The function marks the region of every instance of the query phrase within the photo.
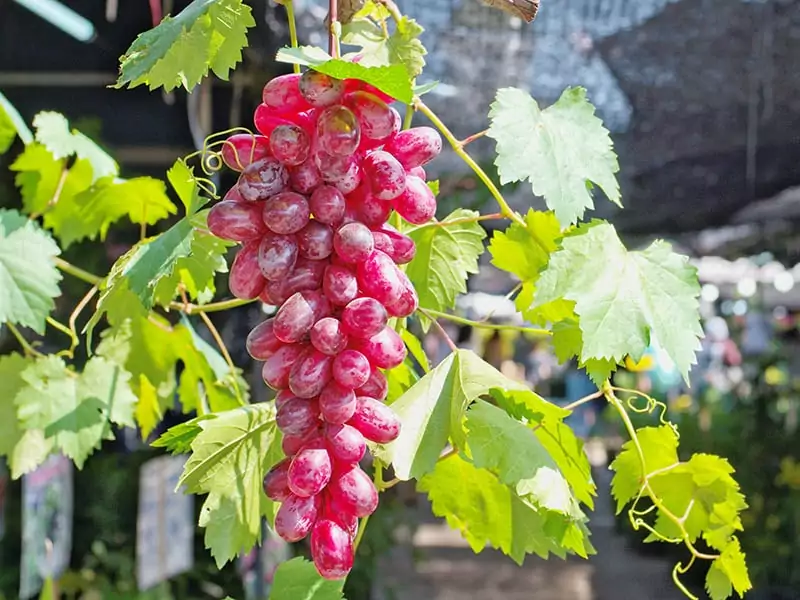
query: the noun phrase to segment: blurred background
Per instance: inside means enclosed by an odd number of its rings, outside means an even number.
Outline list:
[[[689,388],[656,346],[616,375],[616,385],[641,389],[668,402],[669,416],[680,426],[682,452],[717,452],[729,458],[750,504],[741,540],[751,568],[755,599],[800,600],[800,336],[800,0],[545,0],[533,25],[471,0],[398,0],[399,7],[426,27],[427,69],[420,82],[440,81],[426,101],[461,138],[486,128],[488,107],[498,86],[526,88],[543,106],[555,101],[567,85],[583,85],[613,137],[620,160],[624,211],[598,197],[595,215],[612,220],[629,248],[663,237],[692,259],[700,272],[705,339]],[[188,4],[183,0],[66,0],[52,4],[31,0],[0,0],[0,89],[29,121],[39,110],[59,110],[76,127],[108,148],[126,175],[163,176],[176,157],[191,153],[210,132],[250,125],[265,80],[286,71],[272,57],[289,40],[284,10],[267,0],[250,1],[257,21],[242,63],[228,82],[209,79],[191,94],[113,90],[118,60],[137,34]],[[193,526],[197,505],[167,499],[171,465],[148,472],[141,465],[158,455],[131,432],[92,457],[83,471],[67,472],[54,462],[41,481],[21,484],[0,476],[0,590],[11,599],[27,588],[24,543],[34,513],[50,519],[41,526],[61,531],[62,592],[71,598],[265,598],[275,564],[294,550],[269,537],[265,547],[218,572]],[[531,557],[521,569],[492,551],[475,556],[455,532],[433,520],[425,503],[410,487],[396,486],[373,519],[347,590],[347,599],[627,600],[680,598],[669,572],[682,553],[660,544],[643,545],[623,515],[616,517],[608,499],[608,465],[622,441],[619,424],[598,405],[588,404],[570,419],[585,440],[601,498],[590,525],[599,555],[590,560],[540,561]],[[565,404],[592,390],[574,364],[559,365],[546,341],[508,331],[495,335],[442,323],[460,346],[472,348],[507,374],[530,382],[541,395]],[[517,282],[485,261],[456,312],[471,319],[517,324],[512,298]],[[491,197],[453,154],[445,151],[428,172],[441,180],[440,217],[459,206],[493,211]],[[105,247],[79,244],[69,251],[100,273],[137,239],[136,232],[111,231]],[[241,340],[262,315],[257,307],[242,307],[217,321],[238,365],[250,365]],[[320,44],[327,3],[295,0],[303,43]],[[0,172],[0,208],[19,204],[11,175],[4,164]],[[504,189],[516,209],[539,205],[527,184]],[[172,567],[154,575],[142,566],[152,548],[171,557]],[[482,138],[468,148],[491,173],[493,141]],[[434,363],[444,357],[447,348],[435,334],[423,341]],[[264,392],[255,367],[250,367],[254,396]],[[702,572],[689,585],[702,598]],[[11,348],[10,340],[0,337],[0,352]]]

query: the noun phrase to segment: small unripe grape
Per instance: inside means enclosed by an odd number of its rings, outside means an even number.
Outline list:
[[[261,206],[256,203],[238,202],[231,200],[223,200],[212,207],[208,214],[207,221],[209,230],[217,237],[238,242],[246,241],[258,238],[267,231],[262,218]]]
[[[309,200],[310,209],[315,219],[323,223],[333,226],[338,225],[344,216],[345,208],[345,199],[342,193],[335,187],[327,185],[321,185],[314,190]]]
[[[312,401],[299,398],[295,398],[284,403],[278,410],[276,416],[276,423],[280,430],[286,435],[305,437],[315,429],[318,425],[318,421],[319,413],[317,404]]]
[[[288,459],[284,459],[272,467],[265,477],[263,483],[264,491],[267,497],[276,502],[281,502],[287,499],[291,494],[289,487],[287,475],[291,461]]]
[[[356,465],[343,473],[334,475],[329,484],[328,491],[333,501],[352,514],[358,517],[366,517],[374,512],[378,504],[378,494],[373,483],[367,474]]]
[[[310,220],[307,225],[296,234],[299,247],[300,254],[306,258],[313,260],[320,260],[329,257],[333,251],[333,240],[334,234],[332,229],[327,225],[317,220]]]
[[[372,252],[374,247],[374,240],[370,231],[365,225],[355,222],[343,225],[335,233],[333,242],[336,253],[345,263],[358,263],[362,262],[368,258]]]
[[[314,496],[320,493],[330,481],[332,470],[332,465],[330,457],[324,446],[316,447],[311,446],[300,450],[291,461],[287,478],[290,491],[298,496],[305,497]]]
[[[258,258],[259,267],[263,276],[268,280],[274,281],[283,279],[290,274],[296,263],[298,252],[298,243],[294,236],[269,233],[263,236],[259,245]]]
[[[308,223],[310,216],[310,209],[304,196],[294,192],[282,192],[268,198],[264,204],[263,213],[264,222],[271,231],[280,234],[289,234],[296,233]]]
[[[397,438],[400,432],[400,420],[390,407],[377,400],[367,397],[358,397],[356,410],[352,418],[348,421],[349,425],[357,429],[366,439],[378,443],[388,443]]]
[[[355,299],[344,308],[341,315],[341,320],[345,330],[350,336],[362,338],[369,338],[383,330],[388,321],[388,315],[383,305],[373,298],[365,297]]]
[[[363,457],[366,451],[366,442],[364,437],[358,430],[351,426],[346,424],[328,424],[325,428],[325,436],[330,454],[334,459],[340,463],[354,465],[358,463]]]
[[[220,152],[223,162],[230,168],[236,171],[241,172],[248,166],[254,162],[270,156],[270,147],[268,138],[258,135],[254,135],[247,133],[231,135],[223,144]]]
[[[252,163],[245,168],[239,178],[237,185],[239,191],[244,199],[251,202],[267,199],[287,189],[289,182],[289,175],[284,165],[274,158],[263,158]]]
[[[355,412],[356,408],[356,396],[353,390],[344,387],[335,382],[330,382],[319,395],[319,404],[321,416],[326,423],[337,424],[343,424],[350,420]]]
[[[356,350],[349,349],[343,351],[334,358],[332,369],[333,378],[342,386],[349,389],[356,389],[362,386],[369,378],[371,369],[369,361],[365,355]]]
[[[310,340],[313,346],[319,351],[330,356],[335,356],[346,348],[348,341],[348,337],[344,331],[341,322],[337,319],[333,317],[325,317],[317,321],[312,328],[310,334]]]
[[[285,165],[290,166],[297,166],[301,164],[308,158],[310,151],[310,141],[308,135],[300,126],[291,124],[277,126],[270,135],[269,140],[269,145],[273,156]]]
[[[349,532],[333,520],[323,519],[316,522],[311,533],[311,552],[315,567],[322,577],[331,580],[344,579],[353,567],[354,556],[353,540]]]
[[[300,92],[309,104],[315,107],[323,107],[331,105],[337,102],[342,98],[344,91],[344,82],[333,78],[328,75],[311,70],[304,72],[299,81],[299,86]]]
[[[278,349],[275,353],[266,360],[262,368],[262,377],[269,387],[278,390],[288,387],[288,382],[291,369],[294,364],[307,350],[308,346],[304,344],[290,344]]]
[[[257,360],[266,360],[281,348],[285,344],[275,337],[273,329],[273,319],[267,319],[251,330],[246,340],[246,348],[251,357]]]
[[[387,201],[392,200],[400,195],[405,188],[406,178],[405,170],[398,160],[388,152],[379,150],[372,152],[363,159],[362,167],[370,184],[372,193],[377,199]]]
[[[236,297],[242,299],[253,299],[259,296],[265,285],[266,281],[260,271],[258,264],[258,250],[259,244],[258,240],[253,240],[244,244],[236,256],[231,267],[228,282],[231,293]]]
[[[296,542],[305,538],[312,529],[316,521],[321,500],[319,496],[314,496],[303,498],[292,494],[282,503],[275,517],[275,531],[282,538],[288,542]]]

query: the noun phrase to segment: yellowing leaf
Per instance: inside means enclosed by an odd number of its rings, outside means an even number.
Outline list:
[[[529,179],[535,195],[543,196],[548,207],[554,211],[562,225],[568,225],[581,219],[586,209],[594,207],[590,188],[592,183],[598,185],[613,203],[620,204],[619,186],[615,174],[619,168],[608,132],[594,114],[595,109],[587,100],[584,88],[567,88],[555,104],[542,111],[526,91],[515,88],[502,88],[498,92],[489,114],[491,124],[487,135],[497,141],[497,166],[502,184]]]
[[[227,80],[231,69],[242,59],[242,50],[247,44],[247,29],[256,25],[249,7],[240,0],[195,0],[174,17],[168,16],[156,27],[139,35],[121,59],[119,77],[116,87],[146,85],[152,90],[162,86],[167,92],[181,85],[190,92],[208,73],[209,67],[220,79]]]

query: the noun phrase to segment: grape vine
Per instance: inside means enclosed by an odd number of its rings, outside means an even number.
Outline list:
[[[271,598],[290,600],[302,589],[317,590],[315,598],[338,598],[380,493],[410,479],[430,498],[434,513],[459,530],[476,553],[490,544],[521,564],[526,555],[593,555],[584,507],[592,510],[596,491],[581,443],[563,420],[582,403],[602,396],[619,416],[630,439],[612,464],[616,507],[653,541],[684,545],[689,558],[673,568],[674,583],[690,598],[697,598],[680,577],[700,560],[709,563],[705,589],[713,600],[744,594],[751,586],[737,534],[746,504],[727,460],[703,453],[680,460],[678,430],[667,421],[663,404],[641,392],[614,387],[613,372],[628,356],[637,361],[654,338],[687,378],[702,336],[698,312],[699,287],[695,270],[663,240],[630,252],[609,222],[582,219],[595,204],[594,188],[621,206],[614,145],[582,88],[567,88],[557,102],[543,110],[524,89],[500,89],[489,111],[489,127],[460,141],[421,98],[436,85],[415,85],[425,65],[422,27],[389,0],[367,1],[351,15],[330,2],[328,51],[298,44],[292,1],[284,0],[292,44],[276,55],[294,71],[266,82],[253,126],[214,134],[196,154],[176,161],[163,181],[146,177],[122,179],[116,161],[57,113],[39,113],[30,127],[0,94],[0,151],[9,151],[18,136],[22,150],[11,165],[21,198],[20,209],[0,210],[0,319],[21,350],[0,358],[0,451],[15,478],[33,470],[53,452],[64,453],[80,467],[117,427],[137,426],[147,440],[176,398],[192,419],[168,430],[152,445],[189,456],[179,485],[205,497],[199,521],[208,547],[220,567],[260,541],[262,518],[292,543],[309,536],[313,565],[298,558],[279,567]],[[211,72],[224,80],[239,61],[255,21],[243,0],[194,0],[185,10],[138,37],[121,61],[119,85],[191,89]],[[452,353],[432,369],[409,325],[414,320],[425,331],[442,319],[486,329],[508,329],[548,337],[560,361],[577,358],[599,390],[563,409],[448,340]],[[513,300],[528,326],[497,325],[451,313],[485,250],[483,220],[507,221],[488,241],[492,264],[520,280]],[[484,214],[462,208],[436,219],[438,181],[429,181],[424,167],[441,152],[444,140],[486,186],[499,212]],[[244,344],[275,394],[272,401],[252,404],[247,384],[209,315],[253,302],[276,306],[275,314],[255,327]],[[63,257],[76,242],[104,240],[110,228],[124,222],[139,229],[140,239],[101,277]],[[496,141],[499,184],[527,181],[549,210],[518,213],[466,148],[484,135]],[[62,323],[56,306],[66,276],[83,286],[81,298]],[[239,173],[237,184],[221,196],[209,176],[223,167]],[[65,336],[65,348],[46,353],[37,340],[50,327]],[[659,425],[635,428],[630,414],[656,412]],[[231,298],[215,299],[217,275],[226,273]],[[75,358],[82,342],[91,354],[84,362]],[[369,450],[373,476],[361,469]],[[216,347],[204,341],[197,328],[205,328]],[[236,243],[239,248],[230,266],[226,256]],[[161,223],[181,213],[167,229]]]

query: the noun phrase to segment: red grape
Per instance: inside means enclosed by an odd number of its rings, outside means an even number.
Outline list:
[[[289,168],[290,180],[291,186],[293,190],[302,194],[309,194],[322,184],[323,181],[322,176],[312,158],[307,160],[298,166]]]
[[[284,404],[290,400],[297,397],[289,390],[283,389],[278,392],[275,397],[275,405],[276,409],[280,408]]]
[[[330,481],[332,470],[332,465],[330,457],[324,446],[316,447],[311,446],[299,451],[291,461],[287,476],[288,485],[291,492],[298,496],[305,497],[314,496],[320,493]]]
[[[311,220],[304,228],[297,233],[300,255],[312,260],[319,260],[329,257],[333,251],[333,230],[327,225],[317,220]]]
[[[388,320],[388,315],[383,305],[373,298],[365,297],[355,299],[344,308],[341,315],[341,319],[345,332],[351,336],[362,338],[369,338],[383,330]]]
[[[387,443],[396,439],[400,432],[400,420],[390,407],[375,399],[368,397],[358,397],[356,410],[353,416],[347,423],[358,430],[366,439],[378,443]]]
[[[302,95],[299,86],[299,82],[301,75],[293,73],[276,77],[268,82],[263,89],[262,97],[263,103],[282,112],[298,112],[310,108],[310,105]]]
[[[400,162],[389,152],[379,150],[370,153],[363,160],[362,167],[371,186],[371,190],[376,199],[387,201],[392,200],[400,195],[405,187],[406,172]]]
[[[385,305],[401,294],[404,288],[401,272],[388,255],[376,250],[357,266],[357,277],[359,286],[362,291]]]
[[[212,207],[208,214],[207,220],[208,228],[215,236],[225,239],[241,242],[257,238],[267,232],[262,217],[261,206],[255,203],[238,202],[233,200],[223,200]]]
[[[356,389],[362,386],[369,378],[371,370],[369,361],[361,352],[351,349],[347,349],[337,355],[334,359],[332,366],[332,370],[333,378],[342,386],[349,389]]]
[[[289,119],[289,115],[278,114],[275,109],[264,104],[260,104],[256,109],[254,116],[254,123],[258,131],[266,137],[269,137],[273,130],[280,125],[291,124],[294,122]]]
[[[236,256],[230,269],[229,280],[229,289],[234,296],[241,299],[253,299],[259,296],[264,287],[266,282],[258,267],[258,251],[259,243],[256,239],[244,244]]]
[[[263,158],[247,166],[240,176],[237,186],[243,198],[248,201],[252,202],[266,199],[287,189],[289,182],[289,175],[286,169],[276,158]]]
[[[406,178],[405,190],[392,203],[396,211],[407,221],[413,224],[418,225],[426,223],[435,215],[436,209],[436,200],[432,191],[425,182],[417,177],[408,175]]]
[[[375,229],[373,234],[380,232],[388,237],[391,242],[391,252],[383,251],[397,264],[405,264],[411,261],[415,255],[415,243],[410,237],[402,233],[387,223],[386,223]]]
[[[386,222],[391,213],[392,207],[391,203],[377,199],[374,195],[368,192],[361,194],[356,190],[351,196],[353,206],[359,221],[370,227],[376,227],[381,225]],[[355,198],[352,196],[360,196]]]
[[[320,574],[327,579],[341,579],[347,576],[353,566],[354,557],[353,540],[349,532],[336,522],[328,519],[321,519],[314,525],[311,537],[311,553],[315,566]]]
[[[268,280],[274,281],[283,279],[291,272],[295,265],[298,254],[298,243],[294,236],[269,233],[263,236],[259,245],[258,262],[262,275]]]
[[[275,337],[273,329],[273,319],[267,319],[255,327],[249,334],[246,340],[246,348],[251,357],[257,360],[266,360],[281,348],[285,344]]]
[[[319,395],[331,378],[331,366],[333,358],[316,350],[312,350],[296,363],[290,372],[289,383],[290,390],[298,397],[308,399]]]
[[[364,261],[369,257],[373,250],[374,242],[371,231],[364,225],[357,222],[344,224],[337,230],[333,240],[334,248],[339,258],[348,263],[359,263]]]
[[[394,133],[395,118],[389,106],[375,95],[362,91],[357,91],[347,95],[345,102],[356,116],[361,127],[362,136],[375,140],[384,140]]]
[[[222,145],[221,156],[224,163],[230,168],[239,172],[243,171],[246,167],[254,162],[270,156],[270,147],[269,140],[263,136],[246,133],[231,135]]]
[[[274,157],[287,166],[297,166],[303,163],[308,158],[310,150],[310,141],[308,135],[300,126],[292,124],[280,125],[273,130],[269,138],[269,145]]]
[[[286,345],[279,349],[271,356],[266,360],[262,368],[262,377],[267,385],[276,390],[285,389],[288,385],[289,375],[294,362],[300,358],[307,350],[307,346],[303,344],[293,344],[291,345]]]
[[[380,370],[375,367],[372,367],[370,376],[365,384],[356,390],[356,394],[359,396],[368,396],[380,400],[384,400],[388,394],[389,386],[385,375]]]
[[[264,490],[267,497],[276,502],[281,502],[287,499],[292,494],[289,488],[287,475],[291,461],[288,459],[284,459],[272,467],[265,477],[263,483]]]
[[[358,285],[355,273],[347,267],[336,265],[329,265],[325,271],[323,281],[323,291],[332,304],[339,306],[344,306],[354,299],[358,294]]]
[[[282,503],[275,516],[275,530],[281,538],[289,542],[297,542],[306,537],[316,522],[320,503],[320,496],[314,496],[303,498],[292,494]]]
[[[295,233],[304,227],[309,222],[310,212],[308,204],[304,196],[295,192],[281,192],[266,200],[263,210],[263,219],[269,229],[276,233],[283,234]]]
[[[302,75],[299,81],[299,90],[302,95],[310,105],[317,107],[323,107],[328,106],[337,102],[341,99],[344,92],[344,82],[333,78],[325,74],[309,70]]]
[[[307,292],[297,292],[284,302],[274,317],[273,332],[278,339],[286,343],[293,343],[304,339],[316,321],[314,307]]]
[[[330,356],[336,355],[347,347],[348,339],[347,335],[344,333],[341,322],[337,319],[332,317],[325,317],[317,321],[312,328],[310,334],[310,340],[313,346],[319,351]]]
[[[346,388],[335,382],[330,382],[319,395],[319,404],[322,417],[327,423],[336,424],[343,424],[349,420],[353,415],[356,409],[356,396],[352,389]]]
[[[356,465],[342,473],[334,474],[329,484],[328,491],[333,501],[348,512],[358,517],[365,517],[373,513],[377,507],[378,501],[378,493],[369,476]]]
[[[410,169],[424,165],[438,155],[442,148],[442,139],[437,131],[429,127],[415,127],[398,133],[386,146],[385,150],[393,155],[405,169]]]
[[[295,398],[286,402],[278,409],[276,417],[276,424],[285,435],[304,437],[314,430],[318,423],[319,410],[315,402],[300,398]]]
[[[345,200],[343,194],[337,188],[327,185],[321,185],[315,189],[309,199],[309,203],[310,209],[315,219],[323,223],[334,226],[339,224],[344,216],[345,208]]]
[[[316,139],[321,150],[336,156],[350,156],[356,151],[360,140],[360,128],[357,120],[352,111],[341,105],[327,107],[317,116]],[[324,175],[325,171],[321,169]]]
[[[385,369],[390,369],[395,367],[402,363],[406,355],[406,349],[401,337],[391,328],[387,326],[378,334],[366,340],[353,339],[350,344],[364,355],[372,365]]]
[[[351,426],[346,424],[328,424],[325,428],[325,436],[329,451],[333,458],[340,463],[355,465],[362,459],[366,451],[366,442],[364,437],[358,430]]]

